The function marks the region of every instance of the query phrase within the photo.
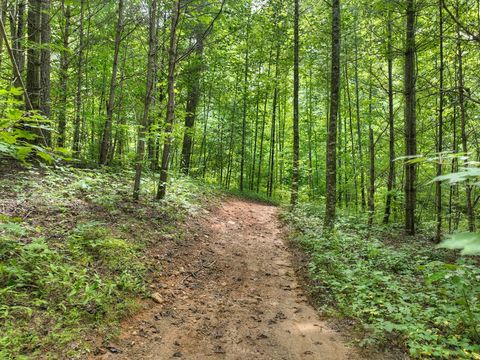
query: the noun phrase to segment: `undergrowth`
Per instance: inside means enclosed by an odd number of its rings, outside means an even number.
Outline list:
[[[32,169],[1,178],[0,186],[0,359],[67,358],[85,358],[84,336],[92,331],[111,332],[122,317],[137,309],[138,297],[148,296],[148,277],[152,274],[145,259],[152,241],[180,238],[181,232],[175,224],[191,212],[197,210],[202,199],[209,190],[185,179],[177,179],[171,182],[169,197],[161,203],[153,201],[153,179],[143,184],[142,202],[131,202],[131,173],[111,173],[64,168],[56,171],[41,171]]]
[[[283,215],[292,226],[294,239],[310,254],[309,274],[316,299],[325,312],[338,316],[356,319],[365,333],[361,345],[377,344],[386,346],[395,342],[406,350],[413,359],[480,359],[480,271],[473,259],[455,256],[452,252],[438,249],[430,244],[399,236],[395,244],[383,242],[383,236],[395,230],[378,228],[370,231],[354,217],[345,217],[340,219],[335,233],[327,237],[322,236],[320,209],[310,205],[305,205]]]

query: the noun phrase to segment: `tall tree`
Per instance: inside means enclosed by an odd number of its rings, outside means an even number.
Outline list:
[[[291,203],[294,207],[298,202],[299,180],[300,139],[299,136],[299,0],[294,0],[294,77],[293,112],[293,152],[292,175]]]
[[[73,144],[72,148],[75,156],[78,156],[80,151],[80,133],[82,118],[82,102],[83,70],[83,66],[84,58],[83,54],[84,42],[84,16],[85,0],[80,0],[80,14],[78,30],[79,46],[78,44],[77,65],[76,69],[77,77],[76,81],[75,102],[75,116],[74,123]]]
[[[136,171],[134,183],[133,198],[138,201],[140,190],[140,185],[142,173],[145,152],[146,132],[148,126],[150,107],[152,103],[153,96],[155,85],[155,80],[157,53],[158,44],[157,35],[157,25],[158,21],[157,14],[157,0],[151,0],[149,8],[149,45],[147,69],[146,80],[146,88],[143,115],[139,124],[137,144],[137,151],[135,167]]]
[[[247,24],[245,40],[245,52],[244,75],[243,104],[242,125],[242,138],[240,160],[240,178],[239,185],[240,191],[244,191],[244,180],[245,158],[246,154],[245,150],[246,144],[246,137],[247,115],[248,89],[249,91],[249,58],[250,54],[249,49],[250,25],[251,9],[251,5],[248,1],[247,6],[248,15],[247,13]]]
[[[113,60],[112,69],[109,92],[109,96],[106,109],[106,116],[100,149],[100,154],[99,163],[103,165],[107,164],[109,152],[110,151],[112,134],[113,114],[117,84],[118,61],[123,28],[124,16],[124,0],[118,0],[118,14],[115,33],[115,38]]]
[[[187,98],[185,122],[185,126],[182,149],[182,161],[181,166],[182,170],[185,175],[189,175],[192,154],[193,142],[193,135],[197,113],[197,108],[200,98],[200,82],[203,66],[203,58],[204,44],[202,27],[197,24],[195,31],[195,57],[192,61],[192,64],[188,72],[189,77],[188,84],[189,88]]]
[[[48,119],[51,117],[51,83],[50,79],[51,73],[51,64],[50,57],[51,59],[50,43],[51,39],[50,10],[50,0],[41,0],[41,41],[40,62],[41,60],[40,69],[40,107],[42,115]],[[51,132],[48,130],[44,130],[44,134],[46,145],[51,146]]]
[[[337,181],[337,121],[340,97],[340,41],[341,37],[340,18],[340,0],[332,0],[332,20],[331,43],[331,66],[330,105],[326,154],[326,200],[324,226],[328,230],[333,229],[336,215],[336,202],[337,198],[336,193]]]
[[[66,119],[67,102],[68,84],[69,56],[69,44],[71,20],[71,6],[65,4],[65,0],[62,0],[62,10],[64,22],[62,48],[60,56],[60,71],[59,75],[60,89],[61,92],[60,97],[61,98],[60,102],[58,118],[58,130],[57,147],[65,147]]]
[[[437,148],[437,152],[440,156],[440,160],[437,165],[437,176],[441,176],[443,171],[442,161],[443,161],[441,154],[443,150],[443,125],[444,103],[444,55],[443,25],[443,0],[439,0],[438,6],[439,16],[439,89],[438,112]],[[442,215],[442,183],[438,180],[436,183],[436,207],[437,225],[435,238],[436,242],[440,242],[442,235],[442,224],[443,220]]]
[[[173,125],[175,118],[175,74],[177,59],[177,30],[182,8],[181,0],[177,0],[173,2],[171,22],[169,41],[168,72],[167,83],[167,93],[168,95],[167,110],[164,133],[165,131],[165,137],[163,146],[163,150],[159,183],[157,195],[157,199],[162,199],[165,197],[168,178],[171,150]]]
[[[467,122],[467,116],[465,106],[465,83],[464,78],[463,55],[463,50],[461,42],[462,40],[462,30],[459,23],[457,26],[457,49],[458,83],[458,101],[460,114],[460,119],[462,151],[466,154],[468,153],[468,145]],[[469,181],[466,182],[466,204],[468,224],[468,228],[470,232],[475,231],[475,214],[472,196],[473,192],[473,187]],[[458,20],[459,14],[459,5],[457,0],[456,9],[456,17]],[[465,166],[469,167],[468,160],[465,160]]]
[[[387,185],[387,191],[385,209],[383,221],[384,224],[388,224],[392,210],[392,203],[394,195],[393,193],[395,182],[395,128],[394,105],[393,74],[393,66],[392,21],[392,9],[388,8],[387,31],[387,56],[388,78],[388,117],[389,139],[389,167]]]
[[[410,160],[417,155],[416,128],[416,85],[415,62],[416,47],[415,40],[415,23],[416,15],[415,0],[407,0],[406,5],[406,30],[404,84],[405,108],[405,133],[406,155],[409,160],[406,161],[405,170],[405,230],[408,235],[415,235],[416,230],[415,223],[416,193],[416,164]]]

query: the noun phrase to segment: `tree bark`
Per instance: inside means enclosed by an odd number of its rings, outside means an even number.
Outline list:
[[[182,155],[181,170],[185,175],[189,175],[193,146],[193,132],[195,127],[195,123],[198,103],[200,98],[200,83],[203,67],[203,52],[204,48],[203,39],[203,32],[200,26],[198,26],[195,32],[196,44],[196,50],[195,48],[196,58],[192,61],[194,62],[189,71],[189,88],[187,98],[185,126],[182,149]]]
[[[443,55],[444,51],[443,42],[443,0],[439,0],[439,43],[439,89],[438,120],[437,143],[437,153],[440,158],[437,164],[437,176],[441,176],[443,172],[442,160],[443,161],[441,154],[443,150],[443,123],[444,101],[444,60]],[[442,212],[443,208],[442,199],[442,183],[438,180],[436,183],[436,212],[437,222],[435,240],[438,244],[441,240],[442,236],[442,225],[443,221]]]
[[[340,21],[340,0],[332,0],[332,29],[331,68],[330,109],[327,141],[326,170],[326,201],[324,226],[327,231],[333,229],[336,215],[336,200],[337,152],[337,122],[340,94],[340,40],[341,36]]]
[[[407,0],[407,6],[406,13],[407,17],[406,28],[405,70],[404,79],[405,113],[405,134],[406,156],[410,158],[414,157],[417,151],[416,136],[416,90],[415,59],[415,19],[416,17],[415,0]],[[415,222],[416,194],[416,164],[412,163],[407,160],[405,167],[405,230],[408,235],[415,235],[416,231]]]
[[[84,14],[85,0],[80,0],[80,15],[78,35],[79,39],[79,45],[77,57],[77,69],[76,67],[77,77],[75,99],[75,116],[74,123],[73,144],[72,148],[74,155],[78,157],[80,150],[80,131],[82,120],[82,105],[83,63],[84,34]]]
[[[51,98],[50,94],[51,90],[51,83],[50,79],[51,73],[51,54],[50,47],[51,37],[50,14],[50,0],[41,0],[41,44],[40,59],[41,63],[40,68],[40,82],[41,86],[40,93],[40,107],[42,115],[47,119],[50,119],[51,115]],[[51,147],[51,132],[48,130],[43,130],[46,145]]]
[[[144,158],[146,139],[150,107],[152,102],[155,84],[156,62],[156,54],[158,45],[157,34],[157,0],[151,0],[149,12],[149,45],[147,69],[146,80],[146,90],[143,113],[138,131],[137,147],[136,162],[135,167],[136,171],[134,183],[133,197],[135,201],[139,199],[140,187]]]
[[[14,87],[18,88],[22,88],[22,80],[21,76],[23,72],[25,65],[25,57],[24,50],[22,44],[22,40],[24,36],[25,26],[25,22],[24,15],[26,7],[26,0],[19,0],[17,7],[16,16],[11,16],[10,21],[12,40],[12,48],[15,60],[16,66],[18,70],[18,75],[15,68],[13,71],[13,80]]]
[[[463,59],[463,50],[461,44],[461,30],[459,26],[457,26],[457,53],[458,75],[458,97],[460,116],[462,150],[466,155],[468,152],[468,137],[466,127],[467,120],[466,117],[464,86]],[[473,187],[468,180],[466,183],[466,203],[468,226],[469,232],[474,232],[476,227],[475,220],[475,215],[472,197]],[[464,166],[468,168],[468,160],[465,160]],[[458,19],[458,2],[456,12],[457,17]]]
[[[41,0],[29,0],[28,15],[27,24],[28,22],[28,39],[31,45],[29,47],[27,53],[27,75],[26,84],[27,90],[33,109],[38,111],[40,108],[40,95],[41,83],[40,76],[41,56],[40,52],[41,36]]]
[[[167,91],[168,97],[166,118],[164,131],[165,135],[162,158],[160,177],[157,195],[158,200],[165,198],[168,178],[168,174],[169,168],[173,126],[175,118],[175,75],[177,52],[177,27],[179,22],[181,11],[181,0],[177,0],[173,3],[169,45],[168,75],[167,82]]]
[[[60,90],[60,99],[58,119],[58,131],[57,146],[62,148],[65,146],[66,124],[66,112],[67,104],[68,82],[69,56],[69,39],[70,33],[71,11],[70,5],[65,6],[65,0],[62,0],[62,9],[64,21],[63,34],[63,48],[60,57],[60,70],[59,74]]]
[[[393,55],[392,32],[392,12],[390,9],[388,13],[387,32],[387,50],[388,84],[388,112],[389,134],[389,168],[387,184],[387,192],[384,216],[383,221],[384,224],[388,225],[392,209],[392,203],[394,196],[393,192],[395,183],[395,137],[394,110],[393,77]]]
[[[245,161],[246,151],[245,153],[246,141],[247,106],[248,98],[248,90],[249,68],[249,47],[250,25],[250,14],[251,10],[249,5],[248,12],[249,10],[246,33],[245,42],[245,55],[244,78],[243,101],[242,128],[241,152],[240,159],[240,169],[239,189],[242,193],[244,189],[244,173]]]
[[[107,102],[106,115],[106,119],[104,127],[100,149],[100,154],[99,163],[102,165],[106,165],[108,161],[108,157],[111,145],[113,113],[117,84],[118,62],[122,31],[123,29],[124,7],[124,0],[118,0],[118,15],[115,34],[115,40],[112,70],[109,92],[109,97]]]
[[[299,46],[299,0],[295,0],[294,3],[294,78],[293,111],[293,151],[292,174],[291,203],[292,207],[296,205],[298,201],[299,181],[300,174],[299,173],[300,147],[299,124]]]

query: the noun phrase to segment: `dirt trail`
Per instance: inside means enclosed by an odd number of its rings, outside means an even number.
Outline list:
[[[326,323],[321,321],[313,308],[308,304],[304,293],[298,285],[288,250],[282,241],[281,227],[276,217],[276,208],[231,198],[213,212],[203,214],[195,220],[197,229],[194,244],[176,259],[170,259],[158,284],[158,299],[148,303],[149,309],[124,324],[120,339],[95,359],[237,359],[241,360],[266,359],[278,360],[309,359],[334,360],[359,358],[344,342],[338,333],[330,329]]]

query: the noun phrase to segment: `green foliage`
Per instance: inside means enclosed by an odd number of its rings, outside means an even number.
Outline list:
[[[450,236],[440,244],[440,247],[448,249],[461,249],[461,255],[480,255],[480,234],[474,233],[458,233]]]
[[[28,165],[30,161],[29,158],[36,157],[47,163],[51,163],[58,159],[69,160],[69,151],[63,148],[49,149],[36,143],[43,131],[51,131],[51,122],[36,112],[30,112],[26,113],[22,108],[22,101],[18,99],[22,97],[22,90],[15,88],[7,89],[0,89],[0,129],[0,159],[5,158],[11,158],[20,162],[24,165]]]
[[[30,168],[4,177],[0,183],[0,207],[7,210],[0,218],[0,359],[27,359],[45,356],[53,358],[82,357],[87,346],[84,342],[84,335],[95,330],[109,334],[123,316],[136,308],[136,298],[147,295],[147,285],[158,264],[152,265],[148,258],[147,246],[168,237],[179,242],[183,237],[176,222],[200,208],[200,204],[213,190],[182,177],[172,180],[171,190],[164,202],[153,201],[155,179],[145,178],[143,202],[133,202],[131,198],[132,172],[113,173],[97,170],[82,170],[64,167],[56,170]],[[12,212],[9,206],[13,198],[19,205]]]
[[[0,335],[0,358],[34,357],[43,348],[58,349],[72,341],[83,326],[117,318],[123,313],[130,310],[132,297],[145,291],[143,276],[145,269],[138,258],[138,250],[126,241],[112,237],[106,228],[98,224],[89,223],[78,227],[69,238],[68,247],[51,246],[44,238],[35,238],[26,244],[6,236],[0,237],[0,323],[3,331]]]
[[[477,266],[462,257],[454,265],[442,260],[446,253],[422,243],[396,243],[394,248],[383,243],[369,232],[363,224],[358,224],[354,218],[342,219],[336,233],[328,237],[320,236],[322,220],[308,208],[301,207],[284,216],[297,229],[295,238],[311,255],[309,272],[315,286],[314,293],[319,297],[319,303],[332,304],[324,310],[335,311],[341,316],[357,318],[367,333],[363,343],[387,343],[396,340],[401,345],[405,345],[411,357],[421,359],[431,358],[446,359],[474,359],[480,356],[479,324],[480,320],[480,272]]]

